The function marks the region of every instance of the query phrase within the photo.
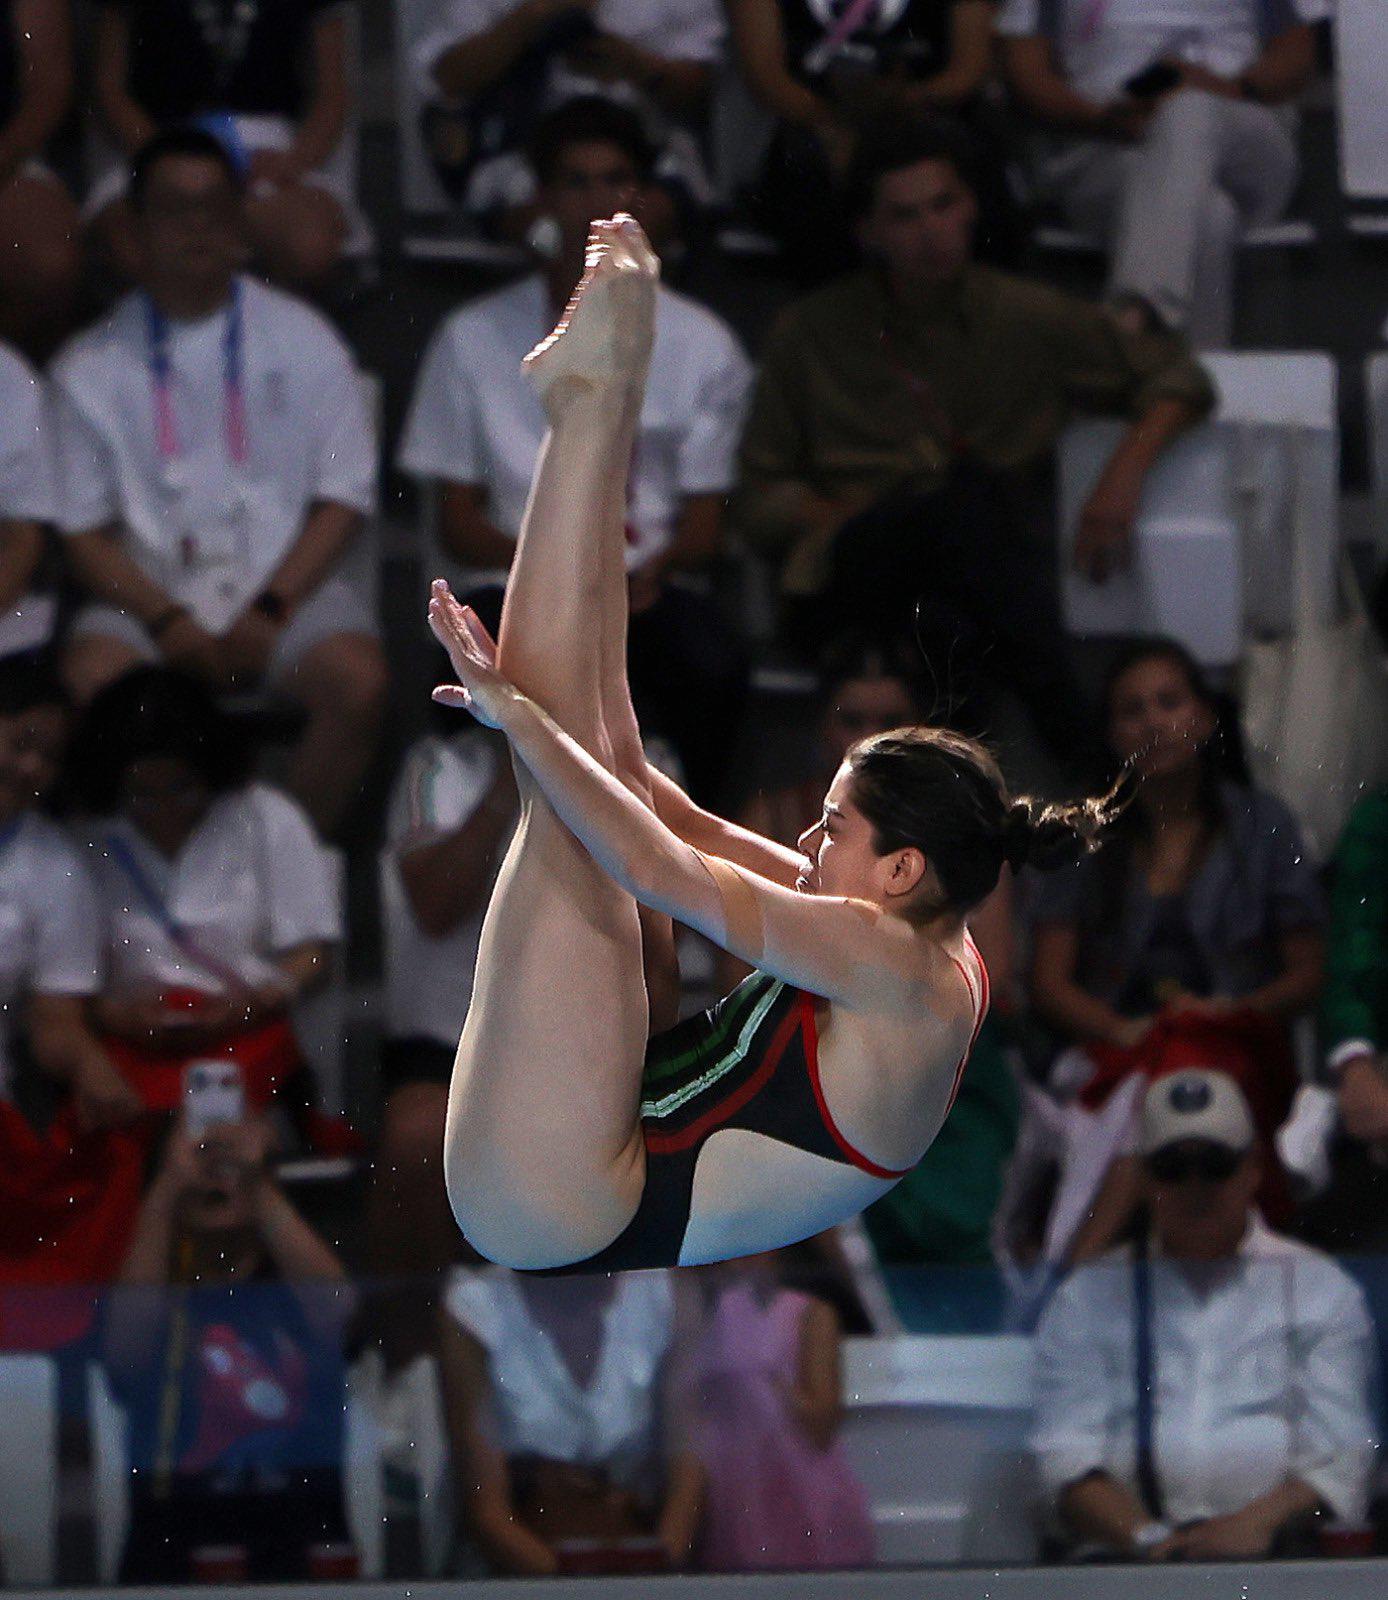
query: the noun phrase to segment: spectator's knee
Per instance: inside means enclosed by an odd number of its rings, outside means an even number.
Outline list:
[[[1149,137],[1160,135],[1170,138],[1188,138],[1205,136],[1211,132],[1221,109],[1218,97],[1203,89],[1181,88],[1164,97],[1159,103],[1149,126]]]
[[[1236,247],[1242,230],[1242,221],[1237,205],[1223,189],[1216,186],[1209,189],[1202,199],[1199,223],[1201,237],[1208,246],[1230,251]]]
[[[263,248],[268,267],[274,277],[293,286],[306,287],[322,283],[333,271],[340,260],[346,237],[346,222],[340,207],[327,194],[306,192],[296,197],[298,202],[292,210],[282,208],[263,226]]]
[[[391,1095],[385,1106],[376,1161],[378,1173],[399,1182],[425,1176],[437,1184],[441,1174],[448,1089],[442,1084],[418,1083],[404,1086]]]
[[[76,290],[82,268],[81,246],[75,231],[64,226],[61,217],[36,217],[34,226],[24,231],[13,243],[5,268],[5,275],[13,287],[19,287],[28,298],[43,300],[68,297]]]
[[[326,642],[316,650],[312,670],[296,675],[296,689],[311,713],[328,716],[338,724],[355,729],[375,729],[384,713],[389,683],[388,667],[378,641],[360,636],[345,636]]]

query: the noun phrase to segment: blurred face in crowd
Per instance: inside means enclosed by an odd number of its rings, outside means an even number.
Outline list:
[[[8,821],[42,800],[50,793],[57,780],[65,748],[68,726],[67,712],[60,704],[33,706],[12,716],[0,717],[0,822]]]
[[[978,208],[973,193],[950,161],[931,159],[885,173],[877,181],[873,206],[860,224],[859,239],[865,251],[884,266],[893,284],[899,288],[924,287],[957,279],[971,260]]]
[[[252,1177],[231,1141],[217,1137],[223,1130],[209,1129],[207,1139],[198,1154],[198,1180],[185,1193],[182,1217],[185,1227],[197,1233],[228,1235],[239,1232],[250,1225],[253,1187]]]
[[[264,1258],[264,1246],[256,1219],[256,1192],[263,1178],[270,1142],[268,1131],[256,1118],[243,1121],[210,1126],[195,1147],[181,1128],[176,1136],[185,1141],[179,1160],[184,1176],[178,1207],[178,1221],[183,1237],[193,1245],[193,1264],[198,1282],[219,1281],[253,1273]]]
[[[805,858],[803,869],[796,881],[796,888],[805,893],[861,899],[883,904],[916,885],[925,870],[924,857],[916,850],[896,851],[880,856],[875,847],[876,829],[854,803],[852,770],[843,764],[829,787],[820,820],[798,838],[797,844]],[[912,858],[909,885],[903,886],[893,869],[903,858]]]
[[[1183,665],[1173,657],[1156,656],[1136,662],[1113,683],[1108,705],[1109,739],[1114,754],[1122,761],[1135,760],[1137,773],[1146,779],[1171,776],[1196,766],[1202,746],[1213,736],[1217,725],[1214,710],[1197,693]]]
[[[1166,1147],[1145,1159],[1145,1190],[1155,1232],[1163,1254],[1178,1259],[1209,1262],[1233,1257],[1244,1235],[1260,1176],[1256,1152],[1239,1153],[1206,1140],[1186,1140]]]
[[[848,679],[837,688],[821,725],[821,743],[829,765],[836,769],[842,764],[852,746],[859,741],[918,721],[918,712],[907,684],[896,676],[884,675]]]
[[[640,214],[641,182],[635,166],[622,147],[604,140],[571,143],[561,151],[549,181],[543,186],[539,197],[541,210],[558,224],[561,242],[559,260],[576,280],[582,269],[584,251],[591,222],[624,211]]]
[[[149,172],[141,206],[136,213],[144,282],[157,299],[168,299],[167,310],[176,315],[184,314],[189,304],[211,310],[221,303],[243,258],[242,211],[240,193],[221,163],[200,155],[166,155]]]
[[[158,851],[171,857],[183,846],[206,815],[214,795],[202,774],[189,762],[176,756],[147,757],[130,763],[122,779],[121,810]]]

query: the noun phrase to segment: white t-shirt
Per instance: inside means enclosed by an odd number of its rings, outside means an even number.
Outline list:
[[[99,991],[104,954],[101,913],[93,883],[77,851],[58,825],[35,813],[27,813],[13,830],[0,830],[0,1008],[4,1014],[4,1026],[0,1026],[0,1098],[7,1097],[11,1068],[8,1049],[23,998],[30,994],[89,995]]]
[[[1167,1520],[1174,1524],[1232,1513],[1294,1476],[1309,1484],[1339,1517],[1354,1521],[1364,1517],[1374,1453],[1374,1426],[1368,1397],[1374,1338],[1363,1295],[1351,1278],[1326,1255],[1272,1232],[1254,1216],[1236,1259],[1198,1284],[1174,1262],[1154,1258],[1150,1271],[1155,1384],[1154,1450]],[[1035,1422],[1032,1443],[1042,1481],[1052,1497],[1090,1471],[1102,1469],[1137,1491],[1133,1271],[1126,1251],[1085,1267],[1068,1278],[1043,1316],[1036,1338]]]
[[[250,985],[274,978],[273,957],[306,942],[339,942],[342,931],[332,866],[306,815],[290,797],[265,785],[252,784],[217,798],[200,825],[172,861],[161,855],[130,822],[117,818],[97,823],[86,831],[87,852],[107,919],[109,981],[117,987],[187,988],[209,993],[225,992],[228,984],[215,968],[231,969]],[[187,953],[187,940],[216,963],[212,971]],[[187,937],[182,944],[171,935],[170,922]],[[124,865],[123,850],[133,860],[135,872]]]
[[[387,1036],[393,1038],[424,1037],[452,1048],[457,1042],[469,1006],[485,903],[441,938],[430,937],[420,929],[401,881],[399,856],[465,826],[495,780],[498,760],[507,759],[496,741],[477,729],[466,729],[448,739],[430,734],[408,751],[394,786],[388,812],[387,845],[381,856],[382,913],[384,926]],[[506,838],[498,845],[491,871],[492,880],[506,851]]]
[[[7,346],[0,345],[0,521],[54,522],[56,515],[52,432],[41,381],[19,355]]]
[[[720,58],[726,29],[725,16],[717,0],[598,0],[591,17],[597,30],[629,41],[669,59],[713,63]],[[414,51],[415,70],[426,97],[438,94],[432,73],[440,58],[457,43],[487,30],[516,9],[519,0],[449,0],[440,9],[439,22],[421,35]],[[577,94],[593,92],[593,81],[576,75],[561,62],[553,63],[546,99],[552,102]]]
[[[1100,104],[1119,96],[1124,82],[1164,57],[1185,61],[1229,78],[1246,70],[1261,52],[1269,7],[1261,0],[1058,0],[1058,31],[1055,45],[1058,69],[1075,91]],[[1002,37],[1031,37],[1046,30],[1048,7],[1040,0],[1004,0],[994,26]],[[1273,0],[1274,26],[1319,22],[1332,15],[1334,0]]]
[[[75,534],[115,522],[123,525],[125,549],[145,571],[213,631],[220,633],[261,589],[299,534],[315,501],[333,501],[368,515],[376,504],[376,447],[359,376],[344,341],[317,312],[292,296],[242,277],[243,379],[248,458],[238,466],[229,447],[225,390],[228,307],[196,323],[171,323],[169,335],[170,392],[177,451],[170,457],[161,452],[146,303],[139,293],[123,299],[105,321],[71,341],[54,362],[60,495],[59,525]]]
[[[52,524],[56,518],[56,489],[53,456],[54,443],[52,418],[44,385],[21,357],[7,346],[0,345],[0,524],[8,521]],[[50,593],[30,592],[21,596],[11,608],[0,613],[0,656],[37,648],[51,639],[56,620],[56,598]]]
[[[535,274],[465,306],[446,320],[433,338],[418,378],[399,453],[400,466],[418,477],[485,486],[489,519],[509,538],[518,535],[539,450],[548,426],[542,404],[520,366],[522,359],[553,327],[555,320],[544,279]],[[750,366],[730,328],[709,310],[664,287],[658,295],[655,342],[629,487],[627,568],[640,567],[671,540],[683,498],[691,495],[726,492],[734,482],[736,454],[750,381]],[[464,587],[506,580],[503,570],[454,574]]]
[[[487,1355],[499,1446],[506,1457],[533,1454],[607,1472],[615,1482],[629,1488],[648,1487],[650,1470],[657,1464],[660,1415],[659,1375],[674,1335],[674,1294],[671,1274],[662,1270],[625,1272],[614,1275],[614,1292],[602,1315],[601,1350],[589,1384],[579,1386],[546,1329],[536,1321],[514,1273],[494,1269],[458,1269],[449,1281],[444,1300],[450,1315],[482,1345]]]

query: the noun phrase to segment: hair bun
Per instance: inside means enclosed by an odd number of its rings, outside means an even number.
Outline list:
[[[1031,804],[1025,800],[1017,800],[1010,805],[1005,818],[1002,842],[1004,859],[1014,872],[1019,872],[1029,861],[1033,845],[1034,827]]]

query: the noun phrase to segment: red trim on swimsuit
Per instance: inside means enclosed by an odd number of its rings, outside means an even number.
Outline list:
[[[962,1084],[963,1075],[979,1036],[990,1005],[990,981],[986,965],[981,954],[971,936],[966,932],[965,936],[966,944],[978,963],[980,978],[981,994],[976,994],[974,984],[962,962],[955,957],[950,957],[963,977],[976,1011],[975,1020],[969,1043],[958,1065],[946,1112],[947,1117],[954,1104]]]
[[[842,1134],[831,1115],[822,1088],[819,1069],[817,1026],[814,1011],[814,997],[802,990],[798,1009],[801,1019],[803,1043],[811,1086],[823,1125],[847,1161],[874,1177],[894,1181],[904,1177],[911,1169],[889,1169],[873,1162],[856,1149]]]
[[[694,1145],[711,1129],[727,1121],[759,1092],[774,1074],[799,1024],[798,1012],[794,1007],[784,1017],[773,1038],[762,1061],[753,1074],[721,1101],[712,1106],[698,1119],[673,1134],[645,1131],[644,1140],[647,1150],[658,1155],[687,1149]]]

